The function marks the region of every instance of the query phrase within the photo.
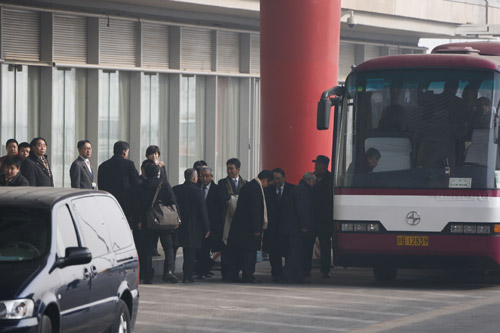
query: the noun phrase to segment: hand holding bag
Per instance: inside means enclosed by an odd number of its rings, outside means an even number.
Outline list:
[[[147,220],[147,224],[148,228],[158,230],[172,230],[178,228],[181,222],[177,209],[175,205],[165,205],[160,201],[156,200],[160,191],[163,182],[160,182],[157,189],[150,208],[146,211]]]

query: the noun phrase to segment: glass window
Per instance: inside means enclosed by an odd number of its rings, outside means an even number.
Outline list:
[[[117,202],[108,197],[103,196],[99,196],[94,198],[101,212],[103,213],[104,223],[108,230],[112,242],[111,243],[112,250],[118,250],[129,246],[133,244],[133,241],[129,225],[124,215]]]
[[[42,209],[37,209],[25,207],[0,206],[1,215],[0,216],[0,262],[7,261],[13,261],[17,262],[37,259],[45,256],[49,253],[51,236],[50,211]]]
[[[99,85],[99,142],[98,165],[113,156],[113,146],[116,141],[121,140],[129,141],[129,136],[130,92],[130,76],[128,72],[121,72],[104,70],[100,70]]]
[[[106,229],[104,220],[96,208],[96,203],[93,197],[87,197],[85,198],[77,199],[72,201],[73,211],[78,222],[78,227],[79,233],[82,237],[83,245],[89,248],[94,258],[110,253],[108,233]]]
[[[65,257],[65,252],[66,248],[71,247],[78,247],[79,245],[74,224],[73,220],[66,205],[58,208],[55,215],[56,221],[57,244],[56,247],[57,254],[60,258]]]
[[[226,176],[226,162],[229,158],[240,157],[239,145],[240,121],[240,78],[218,77],[217,102],[217,114],[216,135],[217,139],[216,146],[216,173],[217,177],[222,178]]]
[[[402,70],[359,73],[348,78],[346,95],[344,101],[339,139],[339,158],[337,162],[337,185],[357,187],[422,188],[493,188],[494,184],[497,146],[493,137],[493,120],[496,110],[493,73],[484,71],[423,69],[418,71]]]
[[[183,174],[186,168],[191,168],[196,160],[204,159],[205,152],[204,148],[205,130],[206,78],[203,76],[188,76],[184,75],[181,79],[180,123],[180,152],[179,181],[183,182],[184,179]]]
[[[53,110],[51,151],[52,168],[54,176],[54,182],[56,187],[70,187],[71,183],[69,171],[72,162],[78,155],[76,144],[79,140],[84,139],[85,128],[86,104],[86,91],[87,79],[86,70],[82,69],[61,68],[53,69]]]
[[[16,138],[18,142],[29,141],[34,137],[38,136],[39,130],[38,126],[39,122],[40,98],[40,71],[39,67],[9,64],[11,65],[1,64],[1,78],[2,82],[1,89],[1,106],[0,117],[2,120],[2,131],[0,131],[0,141],[3,148],[6,141],[11,138]],[[2,156],[5,151],[4,149],[0,151]]]

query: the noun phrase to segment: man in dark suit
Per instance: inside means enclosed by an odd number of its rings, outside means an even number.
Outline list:
[[[289,246],[285,265],[282,276],[287,282],[300,283],[305,283],[310,281],[307,275],[311,273],[306,271],[306,266],[313,254],[308,249],[314,242],[315,235],[314,224],[314,216],[312,198],[312,187],[316,181],[316,176],[310,172],[306,172],[297,186],[295,186],[287,197],[284,203],[283,218],[281,226],[281,230],[289,236]]]
[[[255,269],[257,251],[261,249],[261,245],[262,231],[266,229],[268,225],[266,205],[264,195],[264,190],[273,180],[273,173],[269,170],[262,170],[256,178],[244,185],[240,192],[238,203],[231,225],[228,240],[228,248],[233,254],[232,258],[236,261],[231,265],[232,269],[231,276],[234,282],[239,281],[239,267],[241,267],[242,273],[242,282],[251,283],[260,283],[261,281],[256,279],[254,275]]]
[[[286,256],[288,245],[288,237],[284,234],[280,232],[279,228],[283,213],[283,204],[286,198],[291,192],[295,185],[286,182],[285,171],[281,168],[277,168],[272,170],[274,178],[273,184],[265,189],[265,193],[268,216],[268,228],[265,230],[263,238],[263,251],[269,253],[269,262],[271,266],[271,274],[274,282],[278,282],[282,272],[282,258]]]
[[[13,155],[15,156],[8,156],[3,162],[3,175],[0,176],[0,186],[30,186],[30,185],[27,179],[21,175],[20,170],[21,165],[22,161],[19,156]]]
[[[227,177],[219,180],[218,183],[218,195],[217,204],[220,214],[219,225],[217,230],[222,230],[221,267],[222,280],[230,281],[232,278],[229,274],[229,262],[235,262],[231,258],[231,253],[226,250],[227,239],[229,232],[232,219],[237,205],[240,189],[248,182],[239,175],[240,171],[241,163],[238,158],[230,158],[226,163]]]
[[[179,208],[180,217],[182,222],[179,228],[179,236],[180,244],[183,248],[183,255],[184,259],[183,270],[183,283],[194,283],[193,277],[195,270],[195,262],[196,250],[201,248],[202,244],[202,239],[208,237],[210,233],[210,228],[204,194],[201,188],[197,186],[198,177],[196,169],[190,168],[185,170],[184,174],[185,182],[180,185],[174,186],[173,190],[177,199],[177,204]]]
[[[93,180],[94,173],[90,163],[89,159],[92,155],[92,149],[90,141],[86,140],[80,140],[77,145],[79,153],[79,157],[73,162],[70,168],[71,187],[74,188],[91,189],[95,189],[96,185]]]
[[[213,170],[208,167],[204,167],[199,170],[200,178],[199,182],[203,191],[205,199],[210,227],[211,232],[209,238],[202,240],[202,248],[196,251],[196,273],[199,278],[209,277],[211,275],[210,271],[214,263],[214,262],[210,256],[210,251],[211,247],[215,251],[219,251],[221,247],[222,230],[218,230],[218,218],[219,218],[217,206],[217,196],[218,186],[213,181]]]
[[[44,186],[53,187],[53,177],[46,154],[47,148],[46,140],[40,137],[36,137],[30,143],[31,150],[30,152],[30,156],[23,161],[21,167],[21,173],[29,182],[31,186]]]
[[[317,182],[312,189],[313,207],[315,215],[315,226],[316,234],[319,240],[320,246],[320,258],[322,278],[331,278],[330,272],[332,262],[333,222],[333,194],[331,180],[331,174],[328,170],[330,160],[327,156],[319,155],[313,162],[315,163],[314,172]],[[310,247],[311,259],[314,243],[314,241]],[[309,274],[311,269],[308,263]]]
[[[128,143],[124,141],[117,141],[114,145],[113,151],[114,155],[109,159],[101,164],[98,169],[98,185],[100,190],[107,191],[116,197],[122,208],[127,218],[131,217],[133,212],[131,201],[131,189],[136,188],[139,183],[139,175],[132,161],[128,160],[128,156],[130,147]]]

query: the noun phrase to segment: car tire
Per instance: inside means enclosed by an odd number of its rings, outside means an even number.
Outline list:
[[[385,266],[375,266],[373,270],[374,278],[375,276],[376,281],[380,281],[384,282],[391,281],[395,280],[397,276],[397,270],[395,267]]]
[[[111,328],[111,333],[130,333],[131,331],[130,320],[130,315],[129,310],[126,304],[123,300],[119,300],[118,307],[118,311],[117,316]]]
[[[53,332],[52,327],[52,322],[49,316],[45,315],[42,315],[42,317],[40,323],[38,332],[41,333],[51,333]]]

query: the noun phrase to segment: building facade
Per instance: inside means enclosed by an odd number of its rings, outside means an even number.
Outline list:
[[[92,163],[94,168],[112,155],[113,143],[120,139],[131,143],[130,158],[139,166],[149,145],[159,145],[172,184],[183,182],[183,171],[201,158],[214,168],[217,179],[225,176],[225,160],[237,156],[242,162],[242,176],[253,179],[261,167],[260,112],[260,67],[259,0],[185,0],[181,1],[151,0],[113,0],[93,1],[59,0],[27,1],[21,5],[16,1],[0,1],[0,88],[1,154],[5,154],[5,142],[10,138],[29,142],[33,137],[40,136],[46,138],[56,186],[70,187],[69,167],[78,154],[75,143],[82,139],[91,140],[93,147]],[[414,1],[410,0],[376,1],[379,7],[366,4],[372,1],[345,0],[342,5],[339,81],[343,81],[353,65],[381,55],[426,52],[417,45],[420,37],[454,37],[459,26],[469,23],[481,24],[481,14],[486,8],[483,1]],[[499,1],[489,1],[488,15],[498,17]],[[453,19],[445,15],[468,10],[470,15]],[[437,18],[433,9],[436,4],[448,7]],[[419,11],[409,11],[418,4]]]

